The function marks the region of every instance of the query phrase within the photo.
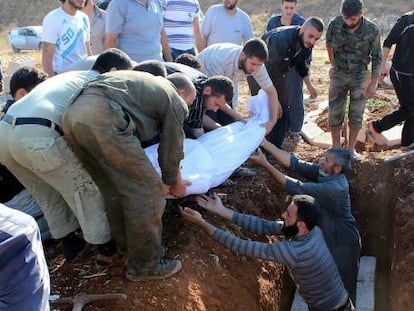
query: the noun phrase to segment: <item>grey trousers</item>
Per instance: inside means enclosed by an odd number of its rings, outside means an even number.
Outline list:
[[[6,166],[12,172],[31,194],[41,208],[49,226],[52,236],[57,239],[61,238],[81,227],[85,241],[94,244],[102,244],[111,240],[111,234],[102,197],[96,185],[62,136],[54,130],[45,126],[35,124],[31,125],[13,125],[0,121],[0,162]]]

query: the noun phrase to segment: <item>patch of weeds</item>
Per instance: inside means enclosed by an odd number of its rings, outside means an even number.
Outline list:
[[[386,105],[387,104],[383,101],[379,99],[374,97],[374,98],[369,99],[367,102],[367,110],[371,112],[376,110]]]

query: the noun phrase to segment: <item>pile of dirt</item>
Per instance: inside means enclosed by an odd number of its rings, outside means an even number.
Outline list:
[[[410,156],[412,157],[401,160],[398,167],[394,171],[394,181],[398,190],[396,194],[396,204],[394,212],[394,235],[393,252],[391,272],[391,304],[392,310],[409,310],[414,304],[414,299],[412,294],[414,285],[414,192],[414,156]]]
[[[163,239],[167,257],[182,259],[184,269],[171,278],[161,281],[148,281],[137,283],[128,282],[123,278],[124,271],[118,267],[100,273],[94,270],[92,258],[76,264],[65,263],[61,255],[50,262],[52,293],[61,297],[69,297],[81,293],[95,294],[100,293],[125,293],[128,299],[111,302],[94,302],[83,310],[235,310],[277,310],[281,292],[281,275],[283,268],[278,264],[237,255],[222,247],[193,225],[184,221],[178,213],[175,204],[170,204],[164,216],[164,234]],[[239,211],[259,215],[266,215],[270,218],[278,218],[284,207],[284,192],[274,191],[276,187],[264,171],[258,171],[257,176],[252,179],[236,179],[236,187],[216,189],[227,206]],[[271,237],[257,237],[226,221],[201,211],[206,219],[218,227],[230,231],[243,238],[269,242],[275,239]],[[195,203],[191,197],[180,203],[195,208]],[[72,310],[70,305],[59,305],[59,310]]]
[[[233,253],[219,245],[193,225],[184,221],[177,212],[176,204],[169,204],[164,219],[165,226],[163,239],[168,257],[181,259],[183,263],[183,270],[173,277],[162,281],[149,281],[137,283],[128,282],[123,278],[124,271],[118,268],[113,268],[100,273],[94,270],[92,259],[76,264],[66,264],[61,256],[56,257],[50,264],[52,284],[52,293],[64,297],[73,296],[80,293],[125,293],[128,299],[110,302],[96,302],[84,308],[86,310],[278,310],[282,292],[283,267],[275,263],[250,258]],[[367,154],[361,162],[354,162],[348,177],[350,181],[353,210],[362,239],[363,244],[362,255],[369,255],[378,257],[377,272],[377,305],[379,298],[380,304],[379,310],[394,310],[406,310],[405,306],[414,304],[414,298],[410,295],[414,277],[414,268],[411,263],[414,257],[414,213],[412,208],[414,204],[414,158],[409,158],[389,164],[383,163],[383,158],[396,152],[385,154]],[[235,179],[236,185],[232,187],[214,189],[221,197],[225,205],[241,212],[257,215],[269,219],[278,219],[285,206],[286,194],[269,176],[263,169],[253,168],[257,173],[255,177]],[[198,209],[208,221],[243,238],[269,242],[275,241],[274,237],[255,236],[226,221]],[[323,149],[300,142],[295,151],[301,158],[311,161],[319,161]],[[183,205],[197,208],[192,196],[179,203]],[[59,305],[59,310],[72,310],[70,305]],[[391,291],[392,299],[387,295]]]

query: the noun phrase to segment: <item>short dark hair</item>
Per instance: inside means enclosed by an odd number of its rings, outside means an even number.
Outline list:
[[[341,7],[341,14],[346,17],[352,17],[361,14],[364,6],[364,4],[362,0],[342,0]]]
[[[103,73],[107,72],[111,70],[111,68],[115,68],[118,70],[126,70],[132,68],[132,61],[128,55],[124,52],[116,48],[110,48],[101,53],[97,58],[92,68],[92,70],[98,71],[99,73]]]
[[[349,169],[351,164],[351,153],[346,149],[339,147],[332,147],[327,150],[326,153],[334,154],[334,165],[341,166],[342,170],[341,169],[341,173],[345,173],[345,171]]]
[[[193,92],[195,93],[196,91],[195,87],[193,83],[189,77],[182,73],[177,72],[169,75],[168,74],[167,80],[168,80],[174,85],[177,90],[182,90],[184,91],[186,95],[188,95]]]
[[[201,67],[201,62],[193,55],[189,53],[183,53],[178,56],[177,57],[175,60],[176,63],[180,63],[196,69],[200,69]]]
[[[133,70],[137,71],[141,71],[150,73],[155,76],[158,76],[167,77],[167,71],[164,65],[161,61],[157,60],[148,60],[138,63],[134,68],[133,66]]]
[[[213,76],[209,78],[203,83],[203,87],[209,86],[211,89],[211,95],[215,96],[219,96],[224,95],[226,102],[231,102],[233,97],[233,84],[232,80],[227,77],[218,75],[217,76]]]
[[[284,2],[294,2],[296,5],[297,1],[298,0],[281,0],[282,5]]]
[[[318,32],[322,33],[324,29],[324,23],[322,19],[318,17],[312,16],[313,17],[309,17],[304,23],[304,27],[311,26],[315,28]]]
[[[10,93],[13,98],[15,97],[17,91],[22,88],[29,92],[36,86],[40,83],[46,80],[47,74],[40,70],[34,67],[29,67],[25,66],[15,71],[10,80]]]
[[[312,229],[319,224],[320,208],[318,203],[311,195],[295,195],[292,197],[292,201],[297,207],[297,221],[303,221],[306,225],[309,230],[313,230]]]
[[[252,38],[246,42],[242,50],[246,56],[247,57],[256,57],[265,62],[268,58],[269,52],[268,54],[268,49],[266,44],[262,39],[256,38]]]

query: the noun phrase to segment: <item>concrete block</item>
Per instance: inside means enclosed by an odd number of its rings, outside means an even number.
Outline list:
[[[410,151],[406,151],[400,154],[395,155],[388,158],[383,161],[386,162],[398,161],[408,156],[414,156],[414,150],[408,150]]]
[[[302,135],[306,141],[312,141],[318,136],[324,133],[324,131],[320,128],[312,121],[307,121],[303,124],[302,129]]]
[[[329,105],[329,101],[327,100],[320,102],[318,108],[321,112],[326,109],[327,109]]]
[[[359,311],[374,311],[375,301],[375,284],[374,286],[375,278],[376,262],[376,258],[371,256],[364,256],[360,258],[360,264],[358,273],[357,284],[357,288],[356,309]]]
[[[318,110],[313,110],[306,113],[305,112],[304,122],[308,121],[313,122],[315,122],[319,116],[321,112]]]
[[[401,144],[401,137],[403,125],[397,125],[392,128],[381,133],[385,140],[385,143],[390,147]]]
[[[306,105],[307,105],[314,102],[315,100],[316,99],[312,98],[308,95],[304,94],[303,97],[303,104]]]
[[[360,259],[359,269],[358,272],[357,281],[362,281],[366,282],[367,281],[374,282],[375,280],[376,261],[376,257],[370,256],[362,256]]]
[[[14,72],[20,68],[25,66],[29,66],[33,67],[37,64],[36,63],[35,59],[29,56],[25,55],[21,55],[19,56],[15,56],[10,59],[8,65],[8,75],[11,76],[12,76]]]
[[[325,148],[330,148],[332,144],[332,140],[331,133],[327,132],[325,132],[314,138],[310,143],[313,145],[320,146],[318,147]]]
[[[357,140],[358,142],[365,143],[367,139],[367,133],[366,135],[367,129],[367,123],[364,118],[364,120],[362,122],[362,126],[359,132],[358,131]],[[349,126],[347,126],[347,132],[349,136],[350,131]]]
[[[290,310],[293,311],[308,311],[308,307],[304,300],[300,295],[298,291],[296,289],[293,302]]]
[[[376,263],[376,258],[371,256],[364,256],[360,258],[360,262],[358,274],[356,310],[361,311],[374,311],[374,307],[375,303],[374,298],[374,286]],[[305,302],[298,292],[297,290],[296,290],[292,306],[290,310],[293,311],[307,311],[308,308]]]
[[[305,120],[308,120],[315,121],[324,110],[328,107],[329,103],[327,100],[326,101],[320,102],[317,109],[311,111],[305,114]]]

